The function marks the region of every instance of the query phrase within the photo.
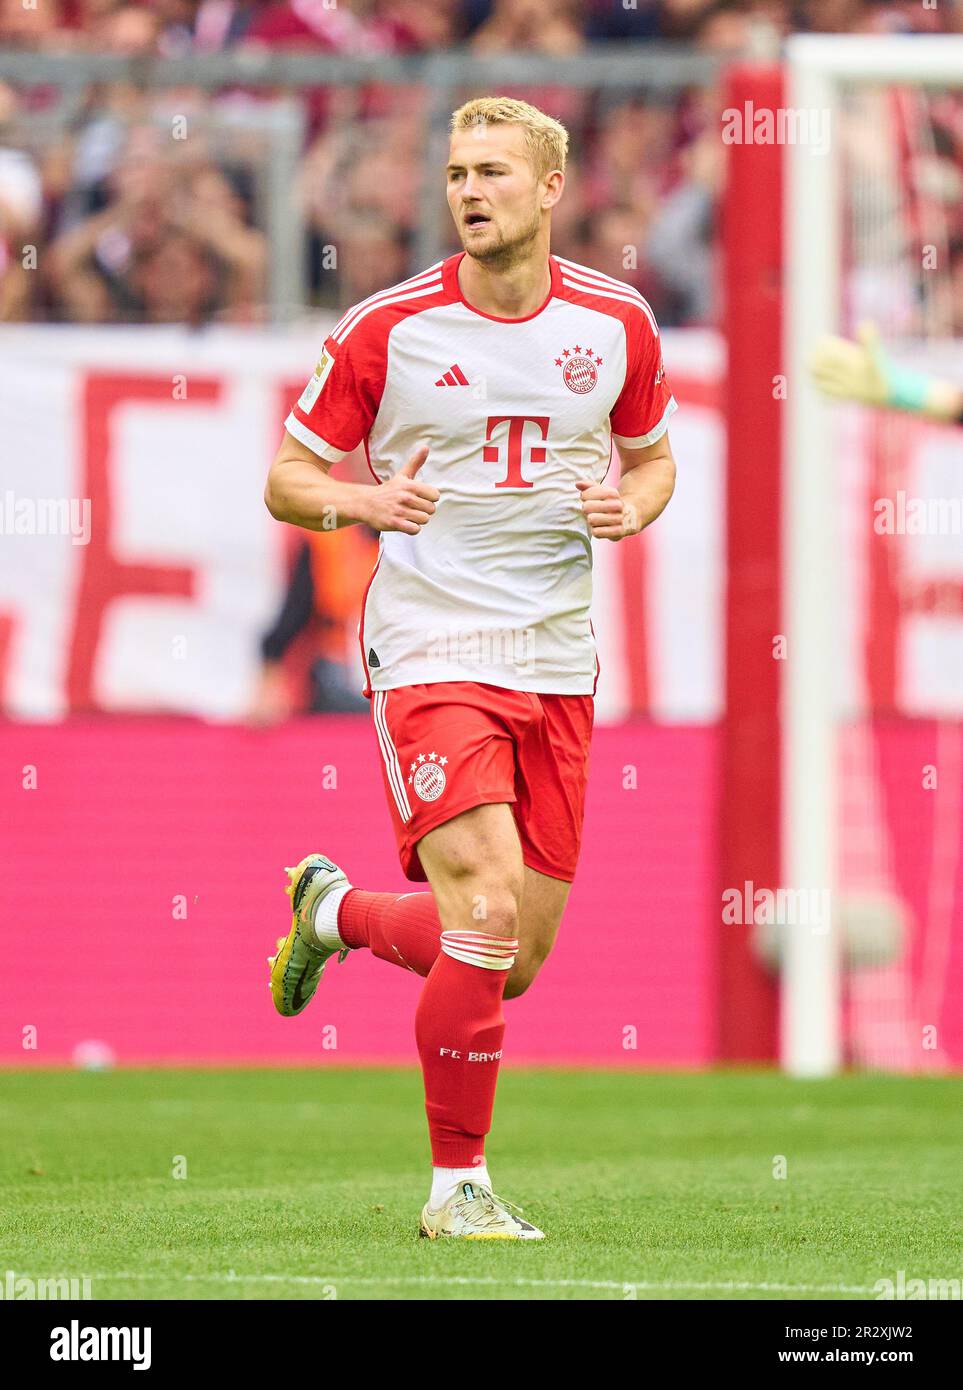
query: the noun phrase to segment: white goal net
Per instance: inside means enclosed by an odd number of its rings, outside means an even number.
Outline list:
[[[782,1059],[790,1072],[819,1076],[847,1065],[903,1071],[941,1070],[947,1036],[963,1033],[963,475],[963,431],[907,414],[825,403],[808,382],[806,357],[824,333],[853,337],[870,321],[893,360],[963,383],[963,38],[804,37],[789,41],[789,106],[827,114],[828,149],[788,148],[786,306],[788,378],[784,550],[788,656],[783,699],[783,880],[790,885],[830,889],[831,929],[788,931],[783,952]]]

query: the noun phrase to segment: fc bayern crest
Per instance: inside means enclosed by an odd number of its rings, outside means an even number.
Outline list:
[[[598,381],[598,368],[602,363],[601,357],[593,354],[590,348],[583,349],[580,345],[575,345],[573,349],[564,348],[561,357],[555,359],[555,363],[563,368],[563,379],[568,389],[577,394],[584,394],[594,389]]]
[[[408,781],[419,798],[427,802],[437,800],[444,791],[447,780],[444,768],[448,761],[447,757],[439,756],[437,752],[433,751],[428,754],[420,753],[417,758],[411,765]]]

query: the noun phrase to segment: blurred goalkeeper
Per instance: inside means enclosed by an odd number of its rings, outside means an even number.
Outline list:
[[[902,366],[892,361],[881,346],[877,330],[869,323],[859,328],[858,343],[836,337],[825,338],[810,357],[810,370],[816,386],[826,395],[884,409],[901,410],[943,423],[963,424],[963,389],[948,382]]]

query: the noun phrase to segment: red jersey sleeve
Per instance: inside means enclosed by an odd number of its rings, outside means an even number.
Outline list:
[[[314,373],[285,421],[285,428],[298,440],[327,461],[337,462],[367,437],[377,413],[384,388],[386,349],[373,334],[363,332],[360,325],[339,339],[337,328],[326,340]]]
[[[656,442],[666,431],[669,419],[678,407],[665,378],[661,344],[657,324],[647,305],[633,305],[626,321],[627,353],[626,375],[622,390],[610,414],[610,424],[615,441],[630,448],[640,448]]]

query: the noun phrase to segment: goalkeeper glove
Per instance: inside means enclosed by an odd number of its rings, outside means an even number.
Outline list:
[[[841,338],[826,338],[810,357],[810,370],[816,386],[827,395],[880,407],[928,414],[931,390],[935,384],[928,375],[896,365],[882,349],[877,329],[871,324],[864,324],[859,328],[857,344]]]

